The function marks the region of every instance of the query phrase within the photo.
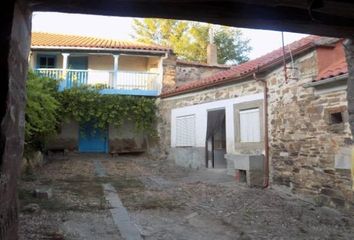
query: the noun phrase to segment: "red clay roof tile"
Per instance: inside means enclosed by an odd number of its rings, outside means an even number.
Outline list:
[[[125,41],[113,39],[108,39],[100,38],[85,36],[72,35],[62,34],[49,33],[37,32],[32,32],[32,41],[31,46],[39,48],[40,47],[54,47],[58,48],[62,47],[69,48],[95,48],[105,49],[105,48],[121,50],[134,50],[157,51],[167,51],[171,49],[158,45],[135,42]]]
[[[348,66],[345,58],[344,58],[332,64],[318,74],[318,76],[316,80],[317,81],[323,80],[328,78],[335,77],[348,73]]]
[[[228,70],[222,71],[203,79],[199,79],[185,84],[180,86],[173,89],[164,91],[161,95],[161,97],[166,97],[178,95],[183,93],[195,91],[204,89],[213,86],[226,83],[226,82],[239,80],[263,68],[271,66],[274,64],[277,64],[282,61],[283,57],[283,50],[284,49],[280,48],[258,58],[239,65],[235,66]],[[285,47],[285,54],[288,56],[290,52],[293,54],[303,51],[315,46],[315,42],[322,37],[311,35],[301,39],[290,44]]]

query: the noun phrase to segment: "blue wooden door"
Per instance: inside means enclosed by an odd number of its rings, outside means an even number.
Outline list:
[[[92,123],[88,123],[81,126],[80,125],[79,138],[79,151],[82,152],[100,153],[104,153],[108,152],[108,130],[106,129],[101,129],[95,128],[93,124]]]
[[[88,58],[84,56],[70,56],[68,59],[68,70],[74,70],[72,71],[68,71],[67,74],[67,88],[70,88],[75,85],[80,85],[87,84],[88,76],[88,71],[87,73],[88,65]]]

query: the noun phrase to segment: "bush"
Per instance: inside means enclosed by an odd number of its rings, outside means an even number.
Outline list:
[[[25,149],[28,150],[30,149],[43,150],[45,138],[56,133],[57,126],[59,122],[59,117],[58,112],[60,105],[56,98],[58,84],[56,80],[39,76],[32,72],[28,72],[27,87],[27,102],[25,114],[26,125],[25,126]]]

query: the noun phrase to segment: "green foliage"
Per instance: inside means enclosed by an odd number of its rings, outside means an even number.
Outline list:
[[[203,23],[176,20],[160,19],[144,19],[142,20],[134,19],[133,24],[133,28],[136,33],[132,36],[138,41],[146,43],[153,43],[171,47],[180,58],[192,61],[206,62],[207,58],[206,51],[209,40],[209,32],[212,25]],[[218,64],[231,63],[238,64],[249,60],[248,56],[247,56],[251,49],[249,45],[249,40],[243,39],[242,32],[238,29],[222,26],[213,26],[214,36],[214,41],[217,47],[218,53]]]
[[[154,134],[155,113],[156,107],[155,102],[153,98],[108,94],[100,94],[98,89],[94,86],[81,86],[68,89],[66,89],[58,94],[58,99],[61,104],[61,110],[60,114],[67,119],[73,119],[81,124],[90,123],[94,123],[94,126],[98,128],[104,128],[110,124],[118,128],[126,121],[134,121],[137,131],[144,131],[151,134]]]
[[[55,97],[57,90],[57,81],[49,78],[40,77],[33,73],[34,72],[29,72],[27,82],[27,102],[25,114],[25,118],[26,122],[25,127],[25,143],[27,148],[31,148],[42,149],[43,147],[45,137],[50,135],[55,134],[57,125],[59,120],[58,117],[59,117],[58,112],[60,104]]]
[[[253,49],[249,45],[250,39],[244,40],[242,36],[242,31],[238,29],[226,27],[222,26],[216,31],[214,40],[217,47],[217,55],[219,63],[224,63],[228,62],[230,63],[237,64],[245,62],[249,60],[248,54]]]
[[[156,106],[153,98],[133,96],[103,94],[99,93],[100,89],[107,88],[103,85],[91,86],[79,86],[59,92],[57,90],[58,86],[58,82],[53,79],[41,77],[29,71],[27,83],[27,103],[25,117],[26,121],[25,132],[26,154],[28,154],[33,150],[44,150],[45,138],[56,134],[57,128],[62,121],[71,119],[75,120],[81,124],[92,123],[98,128],[104,128],[110,124],[118,128],[126,121],[133,121],[137,131],[143,131],[151,135],[155,135],[155,130],[154,126],[156,117]]]

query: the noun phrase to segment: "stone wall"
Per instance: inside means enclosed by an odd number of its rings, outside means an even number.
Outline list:
[[[195,64],[187,64],[179,62],[177,62],[176,71],[176,86],[179,86],[187,82],[204,78],[208,77],[218,72],[227,70],[229,68],[225,67],[209,66],[202,64],[201,65]]]
[[[116,127],[112,126],[109,127],[109,151],[112,152],[122,153],[127,152],[143,152],[147,150],[147,143],[148,139],[146,135],[142,132],[136,132],[134,122],[125,122],[121,128],[117,129]]]
[[[1,8],[1,34],[0,42],[1,50],[0,73],[1,77],[0,86],[0,117],[1,121],[0,140],[0,153],[1,157],[0,162],[0,239],[17,239],[18,219],[17,187],[17,183],[20,171],[24,139],[24,112],[26,95],[25,94],[25,82],[27,75],[28,61],[28,57],[30,45],[31,23],[31,12],[27,10],[27,6],[19,1],[6,1]]]
[[[77,122],[73,121],[67,121],[69,122],[64,122],[61,124],[60,131],[56,136],[49,137],[47,140],[47,148],[50,150],[60,149],[64,149],[71,152],[72,151],[77,151],[78,149],[79,133],[79,125]]]
[[[119,129],[111,125],[109,126],[108,131],[108,138],[109,152],[113,152],[117,153],[122,152],[142,152],[147,150],[148,146],[148,137],[143,133],[139,133],[135,131],[134,123],[130,122],[125,122]],[[79,124],[74,121],[70,121],[62,123],[60,132],[56,136],[50,137],[47,141],[47,150],[55,150],[62,149],[69,152],[75,152],[79,150]]]
[[[317,75],[316,60],[316,52],[314,51],[299,58],[294,62],[298,70],[294,75],[296,79],[290,79],[286,84],[282,68],[277,69],[266,76],[269,88],[269,125],[270,161],[271,165],[270,174],[273,186],[277,185],[286,186],[288,190],[313,198],[318,203],[337,207],[351,207],[353,203],[353,196],[350,169],[335,169],[335,158],[350,147],[352,137],[347,116],[347,103],[345,91],[339,91],[317,94],[314,88],[304,88],[303,84],[310,82]],[[341,112],[345,123],[331,124],[330,113]]]
[[[162,60],[163,76],[162,80],[162,84],[163,90],[171,89],[171,88],[175,87],[176,83],[176,56],[172,54],[169,54],[168,57]]]

